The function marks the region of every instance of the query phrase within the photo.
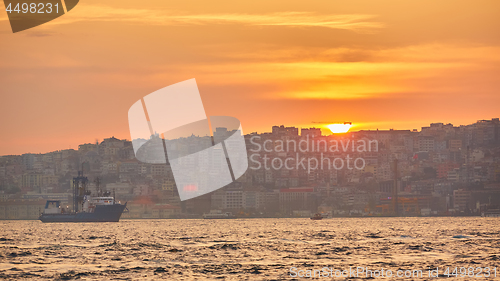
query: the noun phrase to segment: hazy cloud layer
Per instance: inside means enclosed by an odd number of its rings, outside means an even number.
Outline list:
[[[66,24],[79,21],[101,21],[128,22],[136,24],[153,25],[199,25],[222,24],[237,24],[259,26],[277,26],[300,27],[322,27],[326,28],[350,30],[361,32],[372,32],[385,26],[382,23],[372,20],[377,17],[375,15],[349,14],[340,15],[336,14],[328,14],[326,15],[308,12],[297,12],[293,11],[287,12],[255,14],[233,13],[196,14],[179,11],[164,10],[160,11],[145,9],[128,9],[105,6],[86,6],[82,5],[72,12],[70,16],[51,22],[52,25],[62,24]]]

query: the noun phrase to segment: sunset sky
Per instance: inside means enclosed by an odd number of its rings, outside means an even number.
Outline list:
[[[113,136],[130,139],[127,116],[130,106],[142,97],[163,87],[192,78],[196,78],[207,115],[228,115],[240,119],[245,133],[270,131],[273,125],[305,127],[326,127],[329,123],[349,121],[353,123],[353,130],[368,129],[418,129],[432,122],[467,124],[500,116],[500,0],[469,1],[379,1],[369,0],[357,1],[173,1],[83,0],[69,13],[49,23],[18,33],[12,33],[2,1],[0,15],[0,155],[45,152],[70,148],[77,149],[78,145]]]

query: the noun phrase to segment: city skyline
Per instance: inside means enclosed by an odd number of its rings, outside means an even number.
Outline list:
[[[466,125],[456,126],[440,123],[431,123],[420,131],[402,130],[361,131],[338,135],[322,135],[320,128],[304,128],[273,126],[271,132],[245,135],[244,140],[248,158],[248,169],[233,181],[199,197],[182,200],[181,191],[196,190],[197,185],[178,183],[172,164],[175,158],[165,162],[144,162],[137,158],[131,141],[112,137],[97,143],[85,143],[78,146],[78,150],[60,150],[42,154],[9,155],[0,157],[0,198],[5,208],[0,208],[0,218],[36,218],[44,204],[39,198],[50,199],[58,198],[69,203],[71,195],[71,180],[76,174],[88,176],[90,190],[97,191],[96,179],[104,190],[113,191],[118,201],[129,202],[130,218],[152,218],[195,217],[212,210],[223,210],[255,216],[307,217],[317,212],[340,216],[397,216],[396,201],[391,199],[397,192],[403,215],[440,216],[493,214],[499,203],[500,181],[500,118],[493,118]],[[197,153],[200,145],[206,141],[206,137],[189,136],[173,145],[186,156]],[[187,169],[195,168],[197,163],[208,163],[206,153],[196,161],[185,161]],[[225,161],[212,161],[211,173],[224,166]],[[215,135],[223,136],[228,131],[216,129]],[[151,141],[153,145],[160,138],[157,134]],[[234,147],[232,140],[226,147]],[[153,153],[164,154],[155,149]]]
[[[323,136],[339,136],[351,133],[355,133],[363,131],[384,131],[399,130],[417,132],[421,132],[423,128],[429,127],[427,126],[423,126],[418,129],[401,128],[399,129],[390,128],[386,129],[378,129],[354,130],[350,130],[345,133],[334,133],[326,126],[307,127],[291,126],[281,124],[271,126],[268,130],[260,132],[244,132],[244,135],[257,134],[261,134],[272,133],[272,128],[277,127],[292,128],[296,128],[298,133],[303,129],[312,129],[310,128],[320,129]],[[41,152],[27,152],[15,154],[0,154],[0,156],[6,156],[28,154],[43,154],[70,149],[77,150],[81,145],[101,143],[103,140],[108,139],[115,138],[127,141],[131,141],[130,136],[123,138],[116,135],[109,135],[109,133],[106,137],[100,138],[95,138],[93,142],[80,142],[75,145],[75,147],[61,148],[49,151]],[[462,124],[456,125],[451,123],[437,122],[433,122],[426,125],[437,124],[450,124],[454,127],[470,126],[476,123]],[[489,119],[480,119],[476,120],[477,122],[482,121],[487,121],[492,120],[497,118],[493,118]],[[157,132],[155,136],[160,136]],[[198,137],[204,137],[202,136],[195,136]],[[302,135],[300,132],[298,135]],[[352,125],[355,127],[355,124]]]

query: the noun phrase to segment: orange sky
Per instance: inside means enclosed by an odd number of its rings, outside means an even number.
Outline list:
[[[13,34],[4,11],[0,11],[0,140],[0,155],[44,152],[76,147],[80,144],[112,136],[129,139],[127,112],[133,103],[153,91],[190,78],[196,78],[207,114],[234,116],[241,120],[245,133],[269,131],[272,125],[303,126],[324,126],[316,122],[353,122],[355,129],[414,129],[435,122],[469,124],[481,119],[500,117],[500,23],[500,2],[496,0],[482,1],[331,1],[130,1],[126,0],[106,1],[86,0],[80,2],[71,12],[45,25]]]

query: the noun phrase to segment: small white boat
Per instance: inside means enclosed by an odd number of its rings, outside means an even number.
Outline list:
[[[224,212],[224,213],[220,210],[212,210],[208,213],[203,214],[203,218],[206,219],[232,219],[236,218],[236,216],[230,212]]]

